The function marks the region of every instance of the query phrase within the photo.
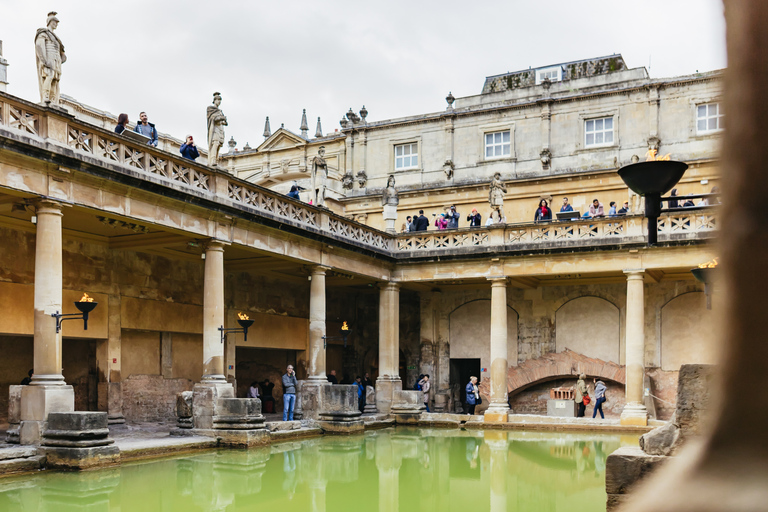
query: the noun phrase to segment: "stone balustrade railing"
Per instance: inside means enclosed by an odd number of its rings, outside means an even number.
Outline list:
[[[337,215],[328,210],[311,206],[281,194],[234,177],[225,171],[208,167],[174,154],[132,141],[118,134],[77,120],[67,114],[0,93],[0,125],[32,136],[54,141],[75,151],[91,155],[110,163],[125,166],[135,175],[144,176],[155,183],[164,184],[243,209],[297,227],[334,236],[377,252],[389,253],[392,245],[391,235]]]
[[[91,155],[107,163],[124,167],[134,176],[144,177],[150,181],[168,186],[306,230],[338,238],[366,249],[399,258],[452,254],[564,248],[582,246],[605,246],[644,242],[644,217],[635,215],[532,224],[511,224],[480,228],[470,228],[391,235],[337,215],[326,209],[311,206],[281,194],[234,177],[225,171],[205,166],[177,155],[135,142],[113,132],[79,121],[64,113],[19,99],[0,92],[0,126],[38,138],[51,140],[76,152]],[[658,222],[659,241],[705,238],[717,229],[717,208],[690,208],[663,213]]]

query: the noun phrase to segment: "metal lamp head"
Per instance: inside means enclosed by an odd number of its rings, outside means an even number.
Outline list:
[[[245,341],[247,341],[247,333],[249,328],[253,325],[254,321],[255,320],[249,319],[238,319],[237,321],[242,328],[243,328],[244,340]]]
[[[87,315],[92,311],[98,306],[98,302],[74,302],[75,306],[79,311],[85,315]]]

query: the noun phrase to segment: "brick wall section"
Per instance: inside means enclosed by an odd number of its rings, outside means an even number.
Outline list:
[[[166,379],[159,375],[132,375],[122,382],[123,406],[123,413],[127,422],[176,422],[175,410],[177,394],[183,391],[191,391],[194,385],[193,381],[186,379]]]

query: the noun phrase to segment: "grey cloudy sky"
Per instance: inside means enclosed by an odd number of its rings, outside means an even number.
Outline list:
[[[228,117],[227,139],[233,134],[240,148],[248,141],[253,148],[261,143],[265,116],[269,115],[273,131],[282,124],[298,133],[302,109],[306,107],[312,136],[319,115],[326,133],[338,128],[343,112],[366,105],[371,121],[444,110],[448,91],[458,97],[478,94],[487,75],[621,52],[629,67],[650,66],[651,77],[664,77],[722,68],[726,65],[722,5],[719,0],[647,0],[643,1],[571,0],[484,2],[418,0],[377,2],[337,0],[329,2],[202,1],[174,2],[162,1],[0,0],[0,37],[9,66],[9,93],[38,102],[33,41],[36,29],[43,26],[48,10],[56,9],[61,22],[57,32],[65,46],[68,59],[63,68],[62,92],[90,105],[116,114],[127,111],[132,123],[144,109],[160,130],[180,138],[189,132],[202,142],[205,137],[205,109],[216,90],[223,94],[222,108]]]

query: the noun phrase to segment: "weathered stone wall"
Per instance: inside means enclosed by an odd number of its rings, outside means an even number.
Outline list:
[[[123,407],[123,413],[127,422],[175,422],[176,414],[175,410],[177,394],[186,391],[191,391],[194,385],[193,381],[186,379],[166,379],[159,375],[133,375],[122,381]]]

